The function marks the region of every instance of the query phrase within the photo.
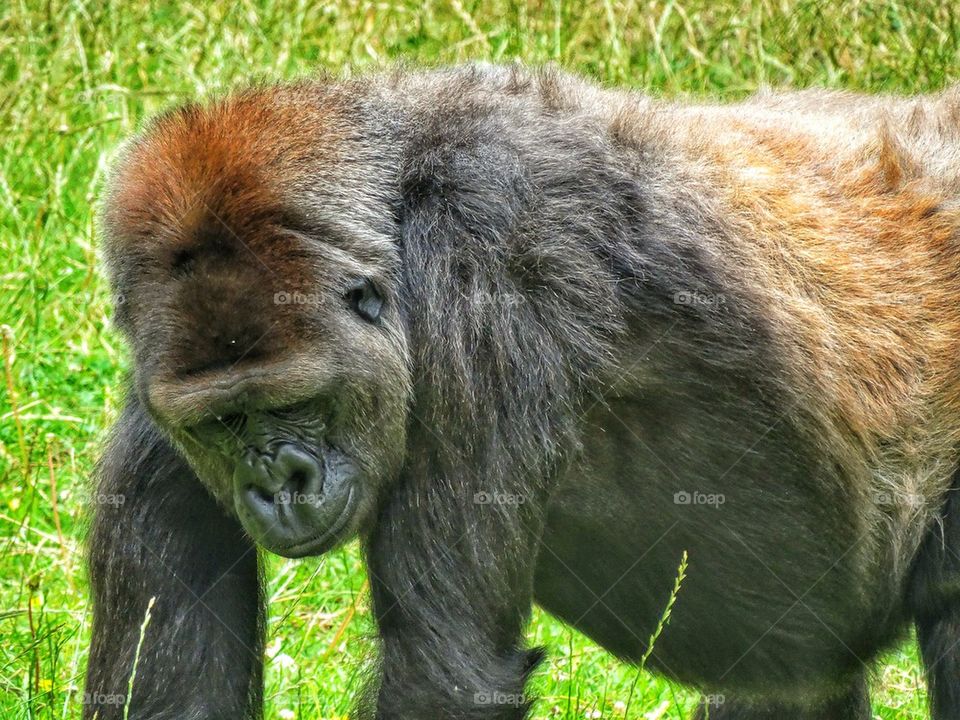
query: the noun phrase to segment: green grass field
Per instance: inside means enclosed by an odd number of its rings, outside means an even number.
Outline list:
[[[665,2],[661,0],[491,0],[357,0],[323,3],[240,0],[218,5],[74,0],[3,0],[0,4],[0,294],[4,374],[0,397],[0,720],[78,718],[90,619],[83,555],[87,479],[106,430],[121,403],[127,354],[109,321],[111,309],[98,262],[97,201],[116,145],[156,111],[188,99],[209,96],[252,80],[298,77],[316,72],[355,73],[398,59],[422,65],[478,59],[556,63],[598,79],[666,96],[740,97],[763,85],[844,87],[875,91],[919,92],[938,89],[960,76],[960,7],[950,0],[817,1],[755,0]],[[361,679],[373,629],[362,590],[365,575],[355,546],[321,558],[296,562],[270,558],[271,621],[268,632],[267,718],[344,718]],[[536,718],[685,718],[695,695],[623,665],[556,621],[537,612],[529,630],[530,642],[549,645],[550,658],[536,677]],[[925,700],[914,648],[907,645],[885,658],[874,678],[874,715],[891,720],[925,717]]]

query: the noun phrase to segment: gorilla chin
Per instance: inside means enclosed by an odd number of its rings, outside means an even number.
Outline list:
[[[232,483],[235,511],[247,533],[264,548],[278,555],[293,558],[322,554],[348,538],[358,503],[358,469],[342,452],[332,448],[310,449],[295,441],[283,441],[262,449],[251,446],[236,465]]]

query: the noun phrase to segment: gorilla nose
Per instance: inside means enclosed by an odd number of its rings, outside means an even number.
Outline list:
[[[310,503],[312,498],[319,498],[323,483],[323,469],[321,463],[306,451],[292,444],[282,444],[272,456],[252,454],[243,460],[237,470],[237,481],[241,486],[240,490],[250,496],[252,509],[262,505],[264,510],[270,510],[270,506]]]
[[[322,552],[339,539],[338,534],[348,519],[355,472],[352,464],[339,461],[339,454],[328,450],[319,458],[295,442],[279,445],[272,454],[250,452],[236,465],[233,478],[234,506],[240,521],[250,536],[268,550],[287,557],[295,557]]]

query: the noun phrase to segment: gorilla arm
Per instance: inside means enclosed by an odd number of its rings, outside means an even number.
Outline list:
[[[99,469],[96,507],[90,541],[90,567],[94,606],[93,629],[83,717],[110,720],[123,717],[124,705],[129,703],[129,717],[156,720],[252,720],[261,716],[263,609],[256,551],[238,523],[217,505],[187,465],[160,434],[135,397],[131,394]],[[138,646],[139,656],[130,699],[127,694]],[[155,600],[141,640],[141,631],[151,597]]]
[[[422,465],[410,469],[418,478],[404,478],[400,490],[390,500],[366,549],[374,602],[382,642],[381,677],[376,717],[380,720],[399,718],[521,718],[529,704],[523,693],[526,676],[540,659],[540,651],[523,651],[521,633],[532,603],[532,579],[536,545],[543,523],[538,513],[502,493],[470,489],[477,487],[467,469],[456,475],[440,475],[435,468]]]
[[[375,610],[382,641],[381,675],[365,702],[376,705],[377,720],[524,718],[528,704],[523,684],[541,654],[522,649],[522,630],[532,603],[533,575],[550,489],[572,454],[579,425],[579,381],[589,377],[604,353],[599,335],[614,332],[603,312],[611,306],[607,274],[583,245],[571,245],[542,218],[529,213],[534,201],[523,156],[498,146],[504,135],[495,127],[479,136],[444,127],[426,146],[426,155],[412,158],[402,177],[405,201],[401,212],[405,315],[412,354],[414,394],[408,423],[406,461],[401,477],[384,501],[375,529],[365,544]],[[536,210],[548,217],[566,217],[539,191]],[[534,223],[548,236],[533,246],[531,228]],[[473,135],[478,144],[465,146],[458,138]],[[576,320],[590,312],[589,330]],[[592,285],[575,284],[581,278],[598,278]]]

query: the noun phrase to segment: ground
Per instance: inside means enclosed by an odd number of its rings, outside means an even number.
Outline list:
[[[5,0],[0,5],[0,317],[4,380],[0,385],[0,720],[78,718],[90,618],[82,548],[89,507],[87,479],[105,432],[120,406],[128,355],[110,322],[111,308],[100,268],[95,208],[116,145],[155,112],[176,103],[261,79],[292,78],[318,72],[355,73],[398,59],[421,65],[476,59],[556,63],[604,82],[631,86],[659,96],[739,98],[761,86],[820,86],[902,92],[935,91],[960,76],[960,9],[940,0],[884,1],[698,0],[681,3],[658,0],[488,0],[279,1],[239,0],[218,5],[74,0]],[[318,560],[269,560],[271,611],[266,682],[268,719],[345,717],[362,676],[372,633],[361,565],[355,545]],[[549,646],[549,660],[535,678],[536,718],[683,718],[694,702],[694,694],[618,663],[603,651],[540,612],[529,629],[530,642]],[[883,659],[874,679],[874,714],[887,720],[925,717],[925,700],[915,652],[910,642]]]

